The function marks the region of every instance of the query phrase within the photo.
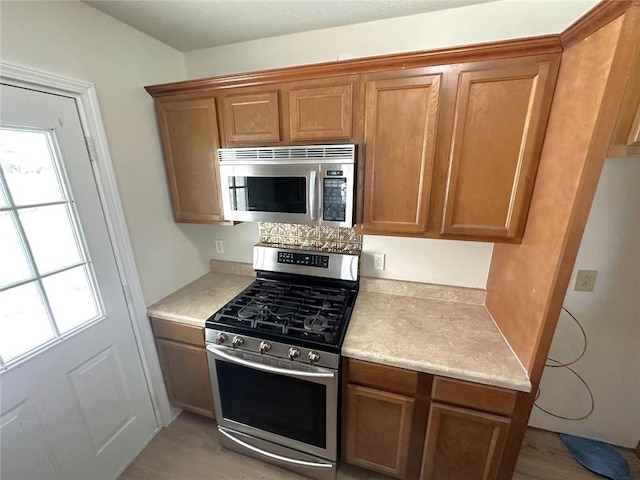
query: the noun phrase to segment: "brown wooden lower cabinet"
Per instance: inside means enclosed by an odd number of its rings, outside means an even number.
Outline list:
[[[211,418],[215,418],[211,386],[206,350],[202,348],[163,339],[156,339],[159,357],[170,401],[173,405]]]
[[[398,478],[405,478],[408,457],[409,445],[415,400],[409,397],[360,386],[347,385],[346,399],[347,403],[345,423],[346,456],[345,461],[349,463],[385,473]]]
[[[510,422],[508,418],[464,408],[431,402],[420,480],[493,480],[497,476]]]
[[[497,480],[517,393],[506,389],[435,376],[346,358],[343,362],[343,461],[401,479],[440,480]]]
[[[175,406],[210,418],[215,418],[215,412],[203,328],[153,318],[152,322],[159,359],[170,402]]]

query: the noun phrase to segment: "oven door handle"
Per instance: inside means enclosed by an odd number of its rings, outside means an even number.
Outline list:
[[[302,378],[321,379],[331,379],[335,378],[336,374],[332,372],[310,372],[280,368],[248,361],[223,352],[223,351],[208,344],[206,348],[208,352],[221,359],[228,362],[271,373]]]
[[[218,428],[218,431],[231,441],[255,453],[284,463],[307,467],[327,469],[333,469],[332,465],[328,463],[317,463],[294,459],[286,457],[270,452],[261,449],[232,436],[221,428]]]

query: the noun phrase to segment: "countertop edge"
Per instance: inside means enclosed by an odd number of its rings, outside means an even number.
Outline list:
[[[189,317],[184,315],[174,315],[165,313],[161,311],[154,311],[148,309],[146,313],[147,317],[162,320],[170,321],[178,323],[204,328],[204,321],[198,318]]]
[[[510,382],[499,377],[495,377],[476,375],[460,370],[448,370],[441,368],[431,366],[425,362],[421,362],[406,360],[400,360],[390,357],[363,354],[359,351],[353,352],[343,348],[341,354],[343,357],[389,366],[450,378],[491,386],[499,387],[522,392],[527,393],[531,392],[532,387],[529,379],[523,378],[521,382],[517,381]]]

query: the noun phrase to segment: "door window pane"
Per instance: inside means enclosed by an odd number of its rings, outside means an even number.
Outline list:
[[[98,316],[98,310],[94,299],[94,295],[84,265],[56,274],[52,275],[43,279],[43,284],[58,328],[61,333],[65,333]]]
[[[63,194],[50,148],[49,137],[46,132],[22,131],[6,129],[0,129],[0,163],[10,192],[14,202],[17,206],[45,203],[63,200]]]
[[[93,275],[74,204],[69,197],[64,170],[55,145],[55,132],[47,130],[19,131],[8,127],[0,129],[0,258],[0,371],[8,368],[43,345],[71,334],[80,327],[103,317],[103,308],[92,281]]]
[[[82,260],[74,231],[66,205],[54,205],[20,210],[19,215],[39,272],[43,274],[81,262]]]
[[[0,288],[5,286],[28,278],[32,276],[29,265],[10,212],[0,212],[0,237],[1,241],[0,254]]]
[[[47,342],[55,337],[45,308],[35,282],[0,292],[0,355],[5,362],[9,361]]]

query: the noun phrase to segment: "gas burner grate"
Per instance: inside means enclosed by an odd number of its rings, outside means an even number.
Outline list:
[[[261,334],[267,333],[287,338],[331,344],[335,344],[340,341],[341,330],[355,297],[356,292],[321,286],[313,286],[277,281],[257,279],[252,285],[217,312],[212,318],[207,321],[208,325],[222,327],[237,327],[245,331],[254,331]]]

